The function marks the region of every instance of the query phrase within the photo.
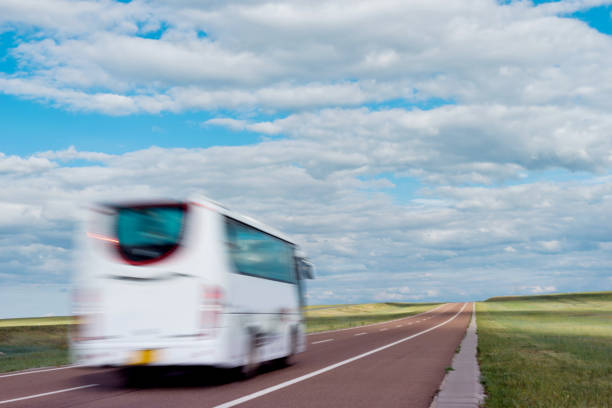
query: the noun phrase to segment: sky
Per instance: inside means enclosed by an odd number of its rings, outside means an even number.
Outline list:
[[[316,279],[308,282],[308,303],[323,304],[396,301],[415,302],[479,300],[501,295],[612,290],[612,8],[611,1],[378,0],[292,1],[139,1],[3,0],[0,7],[0,318],[69,314],[77,226],[88,203],[155,196],[182,198],[203,194],[293,236],[316,265]]]

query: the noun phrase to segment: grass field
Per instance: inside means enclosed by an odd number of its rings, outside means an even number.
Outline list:
[[[391,320],[416,314],[432,309],[438,305],[434,303],[374,303],[372,304],[338,305],[330,306],[326,308],[322,308],[322,306],[315,306],[306,309],[306,324],[308,332],[324,331],[357,326]]]
[[[483,382],[488,396],[485,407],[589,407],[612,407],[612,292],[599,293],[493,298],[477,304],[478,319],[479,353]]]
[[[63,365],[68,363],[67,331],[69,326],[65,324],[55,324],[56,325],[0,327],[0,363],[0,372],[20,370],[30,368]]]

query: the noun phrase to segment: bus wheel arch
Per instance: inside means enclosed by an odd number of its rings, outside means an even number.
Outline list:
[[[289,329],[288,344],[287,355],[279,360],[283,366],[292,366],[295,362],[295,358],[298,352],[298,336],[299,330],[297,326],[291,326],[290,331]]]
[[[261,336],[256,328],[249,327],[247,331],[248,332],[246,345],[245,348],[245,357],[243,360],[243,365],[239,367],[239,376],[243,379],[247,379],[253,377],[257,373],[260,364],[259,353],[261,340]]]

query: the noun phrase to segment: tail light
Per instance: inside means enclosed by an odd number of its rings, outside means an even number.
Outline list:
[[[108,338],[105,336],[95,335],[101,331],[100,326],[100,314],[86,314],[75,316],[75,321],[70,330],[71,338],[73,342],[82,342],[96,340],[102,340]]]
[[[93,314],[87,314],[75,316],[75,322],[70,329],[70,333],[73,342],[78,343],[78,342],[96,340],[103,340],[107,337],[103,336],[95,335],[100,329],[99,315],[91,313]]]
[[[100,295],[98,291],[91,289],[75,289],[72,295],[73,299],[72,308],[73,306],[74,323],[70,329],[70,335],[73,342],[77,342],[103,339],[106,337],[102,336],[102,316],[100,308]]]
[[[222,289],[217,286],[204,286],[202,292],[202,296],[200,308],[200,319],[201,335],[203,336],[215,334],[215,330],[220,326],[221,320],[221,315],[223,311],[223,301],[224,295]]]
[[[96,233],[92,232],[87,232],[87,236],[90,238],[94,239],[110,244],[117,246],[119,243],[118,239],[114,237]]]

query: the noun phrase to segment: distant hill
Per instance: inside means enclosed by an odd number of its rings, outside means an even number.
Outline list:
[[[55,316],[51,317],[43,317],[21,318],[4,319],[0,319],[0,327],[8,327],[31,326],[42,326],[61,325],[72,324],[76,323],[76,319],[72,316]]]
[[[561,300],[575,301],[586,300],[595,300],[599,299],[604,300],[612,300],[612,291],[605,291],[603,292],[592,292],[570,293],[538,295],[522,296],[501,296],[489,298],[484,302],[500,302],[524,300],[537,301],[539,300],[544,301],[549,301],[554,299]]]

